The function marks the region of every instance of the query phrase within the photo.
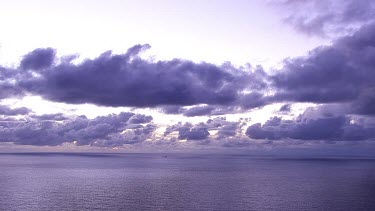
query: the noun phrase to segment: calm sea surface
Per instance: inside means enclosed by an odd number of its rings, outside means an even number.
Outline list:
[[[162,154],[70,154],[36,153],[34,154],[0,154],[0,210],[60,210],[224,210],[375,210],[375,160],[367,158],[309,158],[235,155],[212,155],[170,154],[166,157]]]

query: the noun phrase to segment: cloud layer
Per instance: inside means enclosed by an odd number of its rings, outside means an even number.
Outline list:
[[[154,108],[167,114],[176,114],[188,117],[205,116],[209,120],[198,123],[182,122],[166,126],[166,131],[157,131],[159,127],[152,122],[152,116],[132,113],[121,113],[89,119],[84,116],[71,116],[59,113],[55,114],[37,115],[25,107],[17,108],[0,105],[0,142],[11,142],[24,145],[44,145],[55,146],[66,142],[82,145],[113,147],[129,144],[164,144],[168,145],[189,144],[205,146],[213,145],[228,147],[248,147],[259,141],[266,143],[288,140],[309,141],[344,142],[374,141],[375,137],[375,59],[375,42],[374,3],[370,1],[347,1],[340,5],[332,1],[315,1],[284,1],[282,5],[292,8],[310,8],[313,12],[308,16],[299,12],[288,17],[287,21],[305,33],[323,36],[332,32],[336,33],[342,28],[343,35],[327,46],[321,46],[311,51],[305,56],[286,59],[282,68],[271,73],[264,71],[261,66],[250,66],[236,67],[228,63],[217,65],[203,62],[198,63],[182,59],[155,61],[142,58],[140,53],[148,49],[149,45],[135,45],[123,54],[114,54],[108,51],[93,59],[87,59],[80,63],[75,62],[76,56],[57,57],[56,50],[51,48],[36,49],[23,57],[18,67],[0,67],[0,99],[18,98],[29,95],[37,95],[47,100],[72,104],[82,104],[89,103],[101,106],[145,108]],[[262,124],[246,119],[235,121],[228,121],[220,115],[246,112],[252,109],[270,105],[276,103],[283,104],[276,116]],[[315,103],[315,108],[309,108],[296,118],[285,117],[292,111],[293,103]]]

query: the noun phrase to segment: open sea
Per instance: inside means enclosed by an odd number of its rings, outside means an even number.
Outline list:
[[[312,157],[308,158],[277,156],[221,155],[173,154],[131,154],[57,153],[18,153],[16,154],[0,154],[0,210],[8,211],[17,210],[23,211],[64,210],[171,210],[334,210],[375,210],[375,159],[362,157]]]

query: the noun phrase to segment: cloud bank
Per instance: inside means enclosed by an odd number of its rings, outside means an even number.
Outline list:
[[[77,145],[106,146],[106,147],[121,146],[125,144],[135,144],[146,140],[151,134],[155,127],[148,123],[153,119],[149,116],[139,115],[129,112],[115,115],[100,116],[93,119],[89,119],[85,116],[65,117],[59,114],[36,116],[18,119],[12,118],[4,118],[0,120],[0,134],[1,132],[0,142],[12,142],[16,144],[26,145],[47,146],[55,146],[64,143],[73,143]]]
[[[278,140],[292,139],[303,140],[341,141],[352,141],[375,140],[375,123],[374,119],[366,120],[366,118],[352,119],[346,116],[340,115],[336,116],[329,113],[320,113],[320,109],[314,110],[310,109],[294,120],[284,120],[278,117],[274,117],[270,119],[262,125],[258,123],[252,125],[247,128],[246,133],[249,138],[255,139]],[[311,118],[311,112],[313,113]]]
[[[250,82],[252,87],[261,88],[265,86],[262,81],[255,80],[256,72],[241,71],[229,65],[218,66],[207,63],[199,63],[178,59],[154,62],[139,58],[139,53],[148,48],[150,45],[136,45],[128,50],[126,54],[114,55],[109,51],[92,60],[88,59],[77,65],[66,60],[53,66],[56,55],[52,49],[37,49],[25,56],[21,62],[20,70],[16,71],[19,79],[17,86],[29,93],[39,95],[49,100],[74,104],[89,103],[106,106],[113,106],[152,107],[164,105],[194,105],[199,104],[222,105],[228,105],[232,103],[241,95],[241,91],[248,87]]]

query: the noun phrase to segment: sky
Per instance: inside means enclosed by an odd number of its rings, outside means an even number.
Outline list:
[[[373,155],[375,135],[375,3],[370,0],[331,0],[323,1],[271,0],[267,1],[253,0],[210,0],[198,1],[162,0],[52,1],[0,0],[0,152],[41,151],[166,152],[170,151],[193,152],[313,153]]]

